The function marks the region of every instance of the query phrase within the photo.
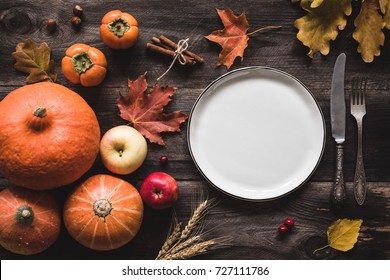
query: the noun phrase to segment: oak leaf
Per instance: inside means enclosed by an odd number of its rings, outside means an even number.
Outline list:
[[[146,80],[146,73],[141,75],[134,81],[128,80],[129,91],[129,95],[125,96],[120,95],[120,96],[117,100],[117,105],[120,111],[120,117],[128,121],[145,137],[150,140],[150,142],[165,146],[165,144],[160,134],[163,132],[176,132],[180,131],[180,126],[189,116],[179,111],[177,111],[167,114],[163,112],[165,106],[170,102],[175,90],[175,87],[161,87],[156,83],[147,95],[146,92],[148,86]]]
[[[295,27],[299,30],[297,37],[304,45],[310,48],[308,56],[312,58],[315,53],[319,52],[326,56],[329,53],[330,49],[330,41],[335,40],[338,34],[338,30],[343,30],[347,22],[346,17],[352,13],[351,0],[325,0],[321,1],[315,0],[301,0],[301,7],[309,13],[305,16],[295,21]]]
[[[356,220],[344,219],[339,219],[330,225],[327,232],[328,240],[328,245],[333,248],[341,251],[345,252],[353,248],[357,240],[362,222],[364,222],[360,219]]]
[[[280,26],[268,26],[254,31],[248,34],[249,24],[247,20],[246,16],[244,12],[239,15],[240,16],[235,16],[231,9],[228,8],[224,10],[217,9],[217,12],[225,28],[222,30],[216,30],[207,36],[204,37],[213,42],[218,43],[222,47],[222,51],[220,52],[218,61],[217,66],[225,65],[229,69],[232,65],[234,61],[237,57],[241,57],[241,62],[244,57],[244,51],[248,45],[249,35],[252,35],[260,31],[276,28],[280,28]]]
[[[54,60],[50,59],[51,55],[51,51],[48,45],[44,42],[37,48],[33,40],[28,39],[24,42],[19,43],[16,47],[16,51],[11,54],[16,61],[14,65],[15,69],[29,74],[27,78],[26,77],[26,82],[30,84],[45,81],[55,82],[57,77],[57,76],[54,70]]]
[[[386,24],[382,17],[379,13],[379,9],[378,0],[366,0],[362,2],[361,10],[359,14],[355,19],[354,24],[356,28],[353,34],[353,38],[360,44],[357,49],[358,53],[361,53],[362,59],[366,62],[372,62],[375,56],[379,56],[381,51],[380,47],[384,45],[385,36],[382,30]]]
[[[390,29],[390,0],[379,0],[380,9],[383,16],[383,19],[386,25],[386,28],[389,29]]]

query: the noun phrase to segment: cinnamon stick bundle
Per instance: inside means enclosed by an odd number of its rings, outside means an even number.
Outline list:
[[[155,37],[152,37],[151,42],[146,45],[147,49],[151,51],[172,57],[172,58],[176,56],[176,51],[178,47],[178,45],[174,42],[163,35],[162,34],[159,38]],[[193,65],[197,63],[201,63],[205,62],[203,58],[190,51],[186,49],[187,50],[184,50],[182,54],[185,60],[185,64],[188,65]]]

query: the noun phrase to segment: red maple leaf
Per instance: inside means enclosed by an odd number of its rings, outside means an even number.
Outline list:
[[[218,30],[214,31],[206,37],[209,41],[215,42],[222,46],[222,50],[219,55],[217,66],[225,65],[229,69],[233,63],[236,57],[241,57],[242,62],[244,55],[244,51],[248,45],[249,36],[260,31],[273,28],[280,28],[280,26],[270,26],[258,29],[248,34],[247,33],[249,26],[246,16],[244,12],[237,16],[234,15],[231,9],[227,8],[226,10],[221,10],[217,9],[217,12],[225,28],[222,30]]]
[[[175,90],[175,87],[160,87],[157,83],[148,94],[144,93],[147,89],[148,85],[145,78],[146,74],[141,75],[134,81],[128,80],[129,92],[129,96],[120,96],[117,100],[117,105],[120,111],[120,117],[128,121],[145,137],[150,140],[150,142],[165,146],[165,144],[160,134],[162,132],[176,132],[180,131],[180,126],[189,116],[179,111],[177,111],[167,114],[163,112],[165,106],[170,102]]]

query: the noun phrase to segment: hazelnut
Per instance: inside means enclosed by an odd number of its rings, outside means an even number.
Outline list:
[[[73,16],[71,19],[71,24],[76,28],[80,27],[81,23],[82,22],[80,17],[76,16]]]
[[[83,10],[80,5],[75,5],[73,9],[73,14],[76,16],[81,18],[83,15]]]
[[[53,19],[49,19],[47,22],[47,29],[49,32],[53,32],[56,29],[57,25],[56,21]]]

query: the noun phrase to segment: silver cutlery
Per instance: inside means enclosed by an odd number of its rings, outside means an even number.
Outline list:
[[[352,85],[352,91],[350,97],[350,108],[352,116],[356,119],[358,135],[358,145],[357,152],[356,167],[353,187],[354,193],[355,198],[358,205],[363,205],[366,197],[367,187],[366,183],[366,179],[363,161],[362,144],[362,128],[363,118],[366,113],[365,99],[365,95],[367,83],[367,79],[363,79],[355,78]]]
[[[344,85],[344,79],[346,56],[343,52],[337,59],[334,68],[331,87],[330,108],[331,122],[332,136],[336,143],[336,166],[334,183],[331,194],[331,201],[337,208],[341,208],[344,204],[346,198],[345,181],[344,183],[343,167],[344,149],[343,145],[345,141],[346,108],[345,104]]]

